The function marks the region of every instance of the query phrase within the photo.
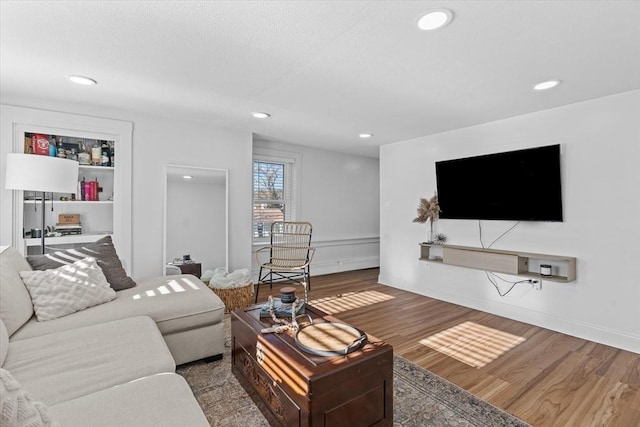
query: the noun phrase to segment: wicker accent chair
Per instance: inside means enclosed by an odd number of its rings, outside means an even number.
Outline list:
[[[312,225],[308,222],[295,222],[279,221],[271,224],[270,231],[271,244],[256,251],[256,259],[260,269],[255,294],[255,300],[257,304],[260,285],[268,283],[271,290],[273,283],[287,281],[297,283],[304,287],[305,299],[310,286],[310,264],[316,249],[311,247]]]

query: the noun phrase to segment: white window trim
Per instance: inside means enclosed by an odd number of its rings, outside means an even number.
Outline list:
[[[291,171],[290,189],[287,192],[291,197],[288,208],[290,213],[289,220],[296,221],[300,210],[301,183],[302,153],[292,152],[259,147],[254,147],[252,162],[252,166],[254,161],[259,161],[288,164]],[[264,238],[260,238],[252,237],[253,242],[263,244],[269,241],[270,237]],[[252,174],[252,203],[251,205],[253,210],[253,171]],[[251,214],[252,221],[251,225],[253,229],[253,213]]]

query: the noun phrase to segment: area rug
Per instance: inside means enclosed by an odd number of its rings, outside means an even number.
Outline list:
[[[394,427],[436,427],[453,426],[457,427],[476,426],[527,426],[529,425],[480,399],[460,388],[399,356],[394,355]],[[222,426],[261,427],[270,425],[258,406],[242,387],[231,371],[231,356],[229,316],[225,315],[225,352],[222,360],[211,362],[200,361],[178,367],[177,373],[183,376],[189,384],[211,426]]]

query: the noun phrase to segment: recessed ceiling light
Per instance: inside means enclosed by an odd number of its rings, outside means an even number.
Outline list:
[[[192,179],[193,177],[190,175],[185,175],[184,174],[183,179],[188,180]]]
[[[558,80],[548,80],[535,84],[533,87],[534,90],[539,91],[550,89],[556,87],[561,82]]]
[[[263,112],[253,112],[252,115],[253,117],[261,119],[265,119],[270,117],[270,114]]]
[[[75,75],[68,75],[67,78],[72,82],[77,84],[90,86],[91,85],[96,85],[97,81],[91,78],[85,76]]]
[[[359,138],[365,139],[370,138],[374,135],[370,133],[361,133],[357,136],[359,136]]]
[[[417,24],[419,29],[426,31],[429,31],[439,29],[447,25],[451,22],[453,15],[451,11],[447,9],[436,9],[430,11],[423,16],[419,19]]]

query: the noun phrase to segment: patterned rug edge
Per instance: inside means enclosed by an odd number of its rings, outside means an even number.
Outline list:
[[[439,415],[449,420],[446,425],[493,426],[518,427],[530,427],[530,425],[516,417],[496,407],[432,372],[415,364],[398,354],[394,354],[394,419],[396,427],[404,427],[434,425],[442,425],[443,419],[437,420],[432,417],[425,418],[423,413],[408,414],[402,401],[397,400],[398,394],[403,392],[397,388],[402,386],[401,381],[405,382],[409,385],[447,408],[451,412],[445,411]],[[461,422],[465,420],[468,424]],[[401,419],[405,416],[406,420]]]
[[[411,362],[398,354],[394,354],[393,368],[394,420],[394,427],[491,427],[495,426],[518,427],[530,427],[528,424],[468,392],[447,380]],[[222,360],[211,362],[198,361],[178,366],[176,372],[185,378],[212,427],[223,426],[261,427],[270,425],[260,409],[265,411],[266,406],[257,400],[254,393],[248,394],[231,371],[231,348],[229,315],[225,315],[225,346]]]

